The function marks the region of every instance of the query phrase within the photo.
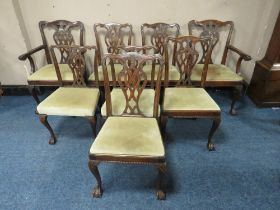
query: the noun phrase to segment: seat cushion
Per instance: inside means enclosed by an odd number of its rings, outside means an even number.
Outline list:
[[[171,88],[166,88],[165,90],[164,99],[163,110],[164,112],[173,111],[220,111],[219,107],[216,103],[203,88],[178,88],[175,87]]]
[[[84,88],[64,87],[60,87],[49,96],[37,106],[37,110],[39,114],[53,115],[66,116],[94,116],[96,107],[99,97],[99,90],[94,88]]]
[[[95,155],[125,156],[142,157],[164,157],[165,153],[163,144],[159,128],[157,122],[155,118],[126,117],[109,117],[104,124],[102,128],[93,143],[90,149],[90,154]]]
[[[224,65],[220,64],[209,64],[207,74],[206,81],[225,81],[242,82],[243,80],[243,78],[234,72],[229,68]],[[194,68],[191,76],[191,80],[194,81],[200,81],[201,79],[202,72],[203,68],[203,64],[196,64]]]
[[[142,112],[143,112],[144,116],[149,117],[153,117],[153,109],[154,103],[155,91],[152,89],[144,89],[140,97],[139,103],[139,107]],[[112,113],[112,115],[121,115],[125,109],[126,101],[125,97],[122,91],[122,89],[118,88],[114,88],[111,92]],[[103,116],[107,116],[106,109],[106,102],[105,102],[102,107],[101,110],[101,115]]]
[[[178,71],[176,66],[172,66],[172,64],[169,68],[169,80],[178,80],[180,77],[180,75]],[[152,65],[151,65],[148,64],[143,67],[143,71],[147,74],[147,79],[150,80],[151,80],[151,75]],[[102,66],[99,66],[98,69],[98,73],[99,81],[104,81],[104,77],[103,73]],[[118,64],[114,64],[116,76],[122,69],[122,65]],[[111,71],[111,65],[107,66],[109,75],[109,80],[112,81],[112,74],[110,73]],[[159,69],[159,65],[156,65],[155,68],[155,81],[157,77],[157,73]],[[94,73],[92,73],[88,79],[90,81],[95,81]],[[164,80],[164,69],[163,72],[162,80]]]
[[[52,64],[48,64],[39,69],[31,75],[28,77],[28,81],[56,81],[58,80],[54,65]],[[73,81],[73,74],[68,64],[59,64],[60,73],[61,73],[62,80],[67,81]]]

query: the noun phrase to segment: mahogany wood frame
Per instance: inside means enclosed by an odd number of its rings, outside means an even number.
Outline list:
[[[177,89],[178,88],[185,88],[193,85],[191,80],[191,76],[192,70],[198,59],[199,55],[196,49],[197,44],[201,43],[208,47],[206,52],[202,76],[198,86],[201,88],[204,88],[205,80],[207,76],[207,71],[212,49],[212,40],[208,38],[199,38],[191,36],[181,36],[183,37],[174,38],[170,37],[166,39],[166,48],[168,47],[168,43],[172,41],[176,48],[174,59],[174,63],[178,68],[180,74],[180,78],[175,85]],[[215,150],[214,144],[212,142],[212,138],[219,125],[221,121],[221,112],[212,110],[207,111],[203,110],[195,110],[197,111],[189,110],[164,110],[164,106],[163,108],[161,116],[161,124],[163,136],[165,136],[166,125],[169,117],[178,118],[187,118],[191,119],[195,118],[209,118],[213,120],[212,126],[208,135],[207,147],[209,151]],[[165,65],[165,87],[169,87],[168,74],[169,65]],[[165,57],[168,61],[168,50],[165,50]],[[163,93],[163,105],[165,99]]]
[[[93,46],[63,45],[52,45],[54,46],[50,46],[50,52],[52,59],[54,63],[55,69],[58,76],[58,81],[60,86],[67,86],[67,85],[63,83],[60,73],[57,59],[55,54],[54,49],[58,49],[60,52],[62,51],[66,52],[67,56],[65,61],[69,66],[73,74],[74,79],[72,83],[72,86],[77,88],[82,87],[86,87],[86,84],[84,78],[84,74],[86,66],[84,55],[85,54],[87,50],[94,50],[98,52],[97,47]],[[57,139],[54,132],[47,119],[48,115],[44,114],[39,114],[37,110],[36,109],[36,114],[40,115],[39,116],[40,122],[47,128],[50,133],[51,136],[48,143],[52,145],[56,143]],[[95,138],[96,134],[96,114],[93,116],[85,116],[85,117],[89,122],[93,131],[93,135]],[[97,52],[94,57],[94,66],[96,69],[97,65]]]
[[[206,37],[210,37],[214,40],[213,43],[213,49],[219,41],[219,31],[223,28],[228,30],[228,33],[226,42],[221,62],[221,64],[226,65],[227,54],[229,50],[239,55],[236,65],[235,73],[240,74],[241,63],[243,60],[247,61],[251,61],[251,57],[243,52],[230,44],[231,39],[234,26],[234,23],[231,21],[222,21],[211,19],[200,21],[193,20],[188,23],[189,34],[192,35],[195,28],[201,31],[200,36],[201,38]],[[236,115],[237,113],[234,107],[236,102],[240,99],[243,91],[242,91],[244,83],[243,81],[205,81],[205,87],[232,87],[233,91],[232,100],[229,113],[232,115]],[[199,63],[203,63],[205,58],[205,54],[207,50],[204,46],[202,46],[203,50],[203,54],[202,58]],[[209,64],[213,64],[211,56],[210,58]]]
[[[158,72],[155,90],[155,94],[153,112],[153,117],[158,119],[158,110],[160,91],[160,85],[163,68],[163,58],[159,55],[142,55],[135,52],[129,52],[125,54],[106,54],[102,60],[102,63],[104,74],[107,116],[112,118],[112,108],[110,92],[110,83],[107,68],[107,62],[119,63],[123,65],[123,69],[116,77],[120,88],[122,89],[126,99],[126,106],[121,116],[127,117],[131,117],[135,116],[140,117],[145,117],[140,108],[138,103],[142,92],[147,84],[147,77],[143,69],[144,63],[148,61],[158,62],[160,66],[160,70]],[[130,164],[138,164],[153,165],[158,169],[157,190],[156,194],[158,199],[162,200],[166,198],[166,194],[162,188],[162,182],[163,176],[166,171],[166,164],[165,157],[143,157],[139,156],[131,157],[122,156],[98,155],[89,154],[89,158],[88,165],[90,170],[97,180],[97,184],[94,188],[93,192],[93,196],[99,198],[102,196],[103,191],[101,177],[97,166],[101,162],[108,162]],[[132,99],[134,102],[134,106],[129,103]]]
[[[54,41],[56,45],[70,45],[75,44],[72,34],[72,30],[79,30],[79,45],[82,46],[84,45],[84,26],[82,22],[78,21],[72,22],[65,20],[56,20],[51,22],[45,21],[40,21],[39,24],[40,33],[42,38],[42,42],[43,44],[28,51],[28,52],[21,55],[18,58],[23,61],[28,60],[30,64],[30,70],[33,74],[36,70],[34,61],[32,55],[42,50],[44,50],[47,63],[52,65],[52,60],[50,52],[48,43],[45,32],[48,28],[48,30],[55,29],[53,36]],[[37,104],[41,103],[39,99],[34,88],[34,87],[39,86],[59,86],[61,85],[58,80],[54,81],[46,80],[40,81],[27,81],[29,86],[29,90],[31,94],[37,103]],[[61,59],[60,63],[65,63],[66,59],[64,55],[64,51],[61,51]],[[67,85],[71,85],[73,81],[63,81],[63,84]]]

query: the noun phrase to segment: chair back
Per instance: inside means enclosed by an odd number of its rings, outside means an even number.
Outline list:
[[[102,53],[102,49],[103,43],[106,47],[106,53],[111,53],[118,54],[119,50],[118,51],[118,47],[123,46],[131,45],[132,33],[132,25],[127,23],[123,24],[117,23],[106,23],[104,24],[100,23],[96,23],[98,24],[94,24],[94,31],[96,39],[96,43],[98,50],[99,48],[100,53]],[[99,54],[99,62],[101,62],[101,54]],[[101,40],[102,37],[104,37],[104,41],[102,43]],[[127,37],[127,39],[125,42],[125,37]]]
[[[73,81],[72,86],[78,87],[82,87],[86,86],[85,77],[86,66],[85,57],[85,53],[89,50],[93,50],[95,51],[94,56],[94,69],[97,69],[97,48],[96,46],[92,46],[66,45],[52,45],[50,48],[51,55],[53,60],[58,79],[59,82],[62,87],[63,81],[61,75],[61,70],[60,72],[59,67],[55,50],[56,48],[59,52],[64,51],[67,55],[67,57],[65,57],[67,63],[73,74]]]
[[[116,76],[118,85],[121,89],[124,95],[125,101],[126,99],[125,107],[121,115],[124,116],[140,116],[145,117],[139,105],[139,101],[142,95],[143,90],[147,87],[147,76],[143,69],[144,65],[148,62],[158,62],[160,66],[160,70],[158,72],[155,90],[154,104],[150,104],[153,106],[153,117],[158,117],[158,109],[160,93],[160,84],[164,63],[161,55],[150,55],[140,54],[136,52],[129,52],[122,54],[106,54],[102,60],[102,64],[104,76],[104,81],[106,104],[106,109],[107,116],[112,116],[112,112],[111,93],[110,88],[109,77],[107,67],[108,63],[117,63],[122,66],[122,70]]]
[[[222,30],[226,30],[227,34],[227,37],[224,50],[223,49],[223,54],[221,64],[225,64],[227,54],[228,50],[228,46],[229,46],[234,26],[234,23],[231,21],[222,21],[209,19],[209,20],[198,21],[194,20],[190,21],[188,24],[189,35],[193,35],[194,34],[194,30],[198,30],[199,32],[199,37],[202,38],[208,38],[210,37],[213,41],[212,45],[213,43],[212,49],[215,49],[214,48],[220,40],[220,34]],[[207,45],[204,45],[204,43],[202,43],[203,56],[201,58],[199,62],[200,63],[204,63],[206,57],[207,51]],[[213,64],[212,58],[212,54],[209,60],[210,64]]]
[[[174,63],[178,70],[180,75],[179,79],[176,84],[176,86],[192,86],[191,77],[192,71],[199,58],[199,53],[197,49],[199,44],[206,46],[207,51],[203,53],[203,57],[206,52],[204,66],[200,83],[200,87],[203,87],[206,79],[208,67],[210,60],[211,53],[212,47],[212,40],[209,38],[200,38],[192,36],[183,36],[178,38],[168,37],[166,40],[166,49],[169,43],[175,46],[173,54],[174,54]],[[165,65],[165,86],[168,86],[169,80],[168,82],[168,77],[169,65]],[[165,56],[168,60],[168,50],[165,50]]]
[[[55,45],[75,45],[75,41],[72,33],[74,30],[78,30],[79,34],[79,41],[78,45],[84,46],[84,26],[82,22],[78,21],[72,22],[65,20],[56,20],[51,22],[45,21],[40,21],[39,23],[39,27],[43,43],[46,47],[45,49],[46,57],[48,64],[52,63],[51,56],[50,57],[49,47],[46,34],[46,31],[49,30],[49,31],[54,30],[53,34],[53,38]],[[67,58],[68,56],[66,50],[65,52],[63,48],[62,47],[60,53],[61,55],[59,64],[60,63],[65,63],[67,62]]]

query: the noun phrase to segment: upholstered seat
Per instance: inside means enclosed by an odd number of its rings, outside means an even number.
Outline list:
[[[141,95],[139,102],[139,107],[142,112],[143,112],[144,116],[148,117],[152,117],[153,115],[153,106],[154,102],[155,92],[153,89],[144,89]],[[125,97],[122,91],[122,89],[118,88],[114,88],[111,93],[112,113],[114,115],[121,115],[125,109],[126,101]],[[101,115],[103,116],[107,116],[106,111],[106,103],[104,103],[101,109]]]
[[[231,69],[224,65],[220,64],[209,64],[207,73],[206,82],[209,81],[225,81],[242,82],[243,80],[243,78],[231,70]],[[196,64],[192,72],[191,79],[193,81],[200,81],[203,67],[203,64]]]
[[[176,81],[180,78],[180,74],[177,69],[176,66],[170,65],[169,70],[169,80],[172,81]],[[148,80],[151,80],[151,77],[152,65],[150,64],[143,66],[143,70],[146,74]],[[99,66],[98,69],[98,77],[99,81],[104,81],[104,77],[102,67],[103,66]],[[116,76],[122,69],[122,65],[118,64],[114,64],[115,72]],[[109,76],[109,81],[112,81],[111,66],[109,65],[108,64],[107,68]],[[154,76],[155,74],[154,80],[156,80],[157,73],[159,69],[159,65],[156,65],[155,67],[155,71]],[[93,73],[89,76],[88,81],[95,81],[94,73]],[[164,76],[163,74],[162,80],[164,80]]]
[[[54,65],[55,64],[49,64],[47,65],[46,65],[41,68],[28,77],[28,81],[58,81],[58,79]],[[60,71],[61,75],[63,81],[73,81],[73,75],[71,70],[68,65],[69,64],[58,64],[59,66]]]
[[[109,117],[106,121],[92,145],[90,149],[90,155],[100,155],[119,156],[126,157],[124,156],[143,157],[164,157],[165,153],[163,144],[159,128],[157,122],[156,118],[120,117]]]
[[[183,87],[181,88],[175,87],[173,88],[166,88],[165,91],[163,107],[163,111],[165,112],[172,111],[172,112],[177,111],[185,112],[192,111],[190,112],[197,111],[220,111],[219,107],[216,103],[208,94],[203,88],[193,88]]]
[[[83,117],[90,116],[94,116],[99,96],[99,90],[95,88],[84,88],[64,87],[60,87],[37,106],[37,112],[40,114],[48,115],[71,116],[79,116]]]

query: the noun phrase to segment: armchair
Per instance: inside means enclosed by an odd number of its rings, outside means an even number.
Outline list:
[[[42,21],[39,22],[39,27],[42,39],[43,44],[19,56],[19,60],[26,61],[24,60],[28,59],[30,64],[31,70],[30,68],[31,74],[27,80],[29,86],[29,90],[31,94],[37,103],[37,104],[41,103],[37,95],[34,87],[43,86],[58,86],[62,85],[59,81],[58,76],[62,79],[63,84],[68,84],[68,85],[73,83],[73,76],[71,70],[67,64],[67,51],[61,48],[60,50],[61,58],[59,64],[59,70],[57,73],[56,71],[50,55],[49,46],[47,38],[46,31],[52,32],[54,29],[53,36],[53,40],[56,45],[75,45],[74,37],[71,31],[78,30],[79,32],[79,45],[84,46],[84,24],[78,21],[72,22],[65,20],[57,20],[52,22]],[[34,59],[33,61],[32,55],[44,49],[47,64],[36,70]]]
[[[72,86],[65,87],[67,86],[60,87],[39,104],[36,111],[39,116],[40,120],[45,127],[49,130],[51,137],[48,144],[56,144],[56,137],[53,130],[49,124],[47,120],[47,116],[69,116],[84,117],[88,119],[92,127],[94,136],[96,135],[96,117],[95,112],[99,97],[99,90],[96,88],[87,88],[84,79],[84,75],[86,63],[85,64],[84,55],[86,51],[92,49],[97,50],[95,46],[60,45],[55,46],[51,46],[50,49],[52,57],[56,71],[59,71],[59,65],[55,54],[55,50],[63,51],[67,53],[66,63],[71,71],[73,80]],[[63,84],[61,76],[58,81]],[[95,66],[97,61],[95,56],[94,61]]]
[[[208,118],[213,119],[212,127],[209,133],[207,147],[209,151],[215,150],[214,144],[212,142],[212,137],[219,125],[221,120],[221,112],[219,107],[204,89],[205,79],[207,75],[208,64],[210,60],[211,50],[211,40],[209,39],[199,38],[191,36],[184,36],[176,38],[169,37],[166,41],[166,49],[169,43],[176,46],[174,49],[175,51],[174,61],[180,75],[174,87],[170,87],[169,83],[168,76],[165,77],[165,85],[163,97],[163,103],[161,117],[161,124],[163,133],[164,135],[168,118],[187,118],[191,119],[195,118]],[[199,56],[197,49],[199,44],[207,46],[207,49],[204,63],[202,67],[202,72],[198,87],[192,85],[191,77],[194,67],[198,60]],[[169,65],[165,65],[165,75],[168,75]],[[168,59],[168,50],[165,50],[165,58]]]
[[[236,101],[240,98],[244,82],[240,71],[241,63],[243,60],[247,61],[251,60],[251,57],[235,47],[230,44],[232,34],[234,25],[233,21],[227,21],[223,22],[218,20],[207,20],[199,21],[193,20],[188,23],[189,33],[191,35],[193,35],[195,29],[199,31],[201,38],[210,37],[214,39],[213,44],[213,49],[220,40],[220,31],[223,29],[227,31],[227,37],[222,57],[221,64],[213,64],[212,57],[210,59],[208,67],[207,76],[205,82],[205,87],[233,87],[233,93],[231,106],[229,111],[231,115],[235,115],[236,111],[234,108]],[[203,55],[198,64],[194,68],[191,78],[194,84],[199,83],[201,76],[207,50],[207,46],[202,45]],[[228,51],[231,51],[239,55],[236,65],[235,71],[231,70],[227,65],[226,67],[226,62]]]
[[[163,66],[163,61],[160,55],[144,55],[133,52],[125,54],[106,54],[102,60],[102,65],[104,69],[104,83],[106,99],[106,110],[107,118],[104,124],[92,145],[89,152],[89,160],[88,164],[91,171],[97,180],[97,184],[93,191],[93,197],[101,197],[103,192],[102,184],[100,174],[97,166],[101,162],[126,163],[129,164],[147,164],[155,166],[158,170],[159,175],[157,182],[157,199],[165,199],[165,194],[161,185],[162,177],[166,170],[165,152],[158,123],[159,109],[160,84]],[[143,103],[142,98],[145,94],[145,88],[147,84],[147,77],[143,69],[143,65],[148,61],[157,61],[160,66],[160,70],[158,71],[155,92],[152,99],[147,105],[151,107],[151,111],[147,111],[145,103]],[[121,64],[121,71],[117,74],[116,78],[121,91],[124,106],[116,112],[113,106],[114,101],[110,91],[109,74],[107,66],[111,62]]]

